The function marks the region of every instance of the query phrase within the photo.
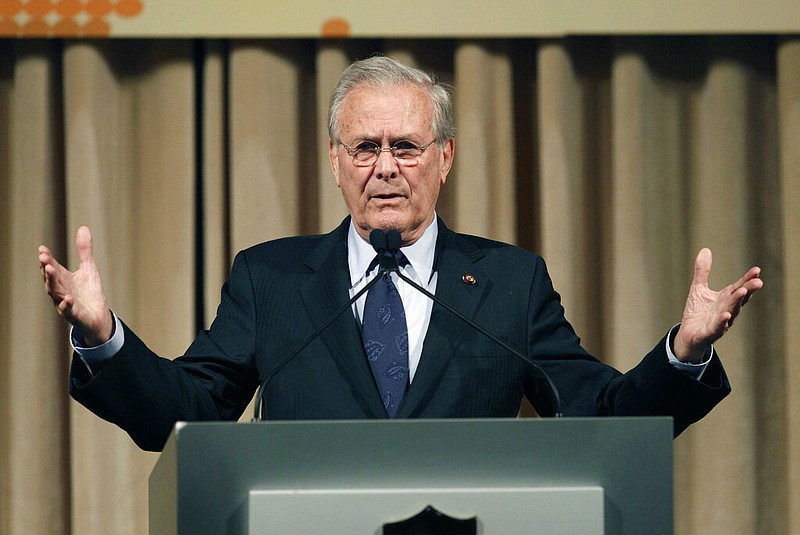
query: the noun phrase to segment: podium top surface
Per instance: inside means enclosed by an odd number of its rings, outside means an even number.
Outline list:
[[[394,488],[474,488],[599,486],[604,488],[606,533],[672,533],[672,422],[671,418],[571,418],[549,419],[305,421],[244,423],[177,423],[150,478],[151,512],[174,517],[161,525],[176,523],[176,530],[162,533],[230,533],[231,521],[241,510],[250,490]],[[654,528],[655,517],[664,528]]]

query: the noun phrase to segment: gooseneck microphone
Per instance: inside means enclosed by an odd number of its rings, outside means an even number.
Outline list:
[[[397,257],[401,244],[401,234],[396,230],[390,230],[386,232],[380,229],[373,229],[370,234],[370,243],[378,255],[378,264],[380,268],[380,273],[394,272],[399,274],[399,266]]]
[[[430,292],[402,273],[399,269],[397,258],[400,246],[400,233],[394,229],[385,233],[379,229],[374,229],[370,235],[370,242],[378,253],[380,266],[387,266],[387,271],[394,271],[401,279],[433,301],[503,348],[507,351],[535,369],[548,386],[548,391],[554,417],[562,417],[559,391],[552,380],[539,364],[511,346]],[[391,260],[387,258],[384,262],[384,257],[392,256]]]
[[[257,392],[252,421],[262,421],[262,407],[264,391],[274,376],[312,342],[345,311],[352,308],[354,303],[380,280],[382,274],[393,272],[412,287],[491,340],[536,370],[548,386],[548,392],[555,417],[561,417],[560,398],[557,388],[547,373],[535,362],[424,288],[400,272],[397,256],[401,245],[401,237],[399,232],[395,230],[384,231],[380,229],[374,229],[370,234],[370,243],[378,255],[379,275],[375,277],[350,299],[341,306],[303,341],[282,359],[262,381]]]
[[[254,407],[252,422],[263,420],[262,413],[263,394],[268,384],[276,374],[300,353],[306,347],[312,342],[345,311],[351,308],[356,301],[379,281],[381,277],[376,276],[351,298],[339,308],[303,341],[282,359],[267,375],[261,383],[257,392]],[[370,243],[378,254],[380,274],[390,271],[397,271],[397,252],[400,246],[400,234],[396,231],[391,231],[397,236],[392,235],[390,242],[385,231],[374,229],[370,235]],[[388,247],[391,242],[393,254]]]

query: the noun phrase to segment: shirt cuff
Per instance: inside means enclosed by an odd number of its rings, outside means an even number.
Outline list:
[[[673,341],[680,324],[676,324],[669,332],[665,342],[666,352],[670,363],[676,368],[687,374],[696,380],[700,380],[709,363],[714,354],[714,349],[712,345],[704,356],[703,361],[697,364],[680,361],[675,355],[672,348]]]
[[[111,337],[108,341],[98,346],[90,347],[85,347],[85,341],[78,338],[75,333],[73,328],[70,332],[70,341],[74,350],[86,366],[91,376],[94,377],[111,358],[118,353],[124,343],[124,332],[120,319],[112,312],[115,327]]]

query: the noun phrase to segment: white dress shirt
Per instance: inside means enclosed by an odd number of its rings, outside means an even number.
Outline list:
[[[408,333],[409,380],[412,382],[421,356],[424,338],[430,321],[433,301],[392,272],[391,277],[398,290],[405,311]],[[438,225],[434,217],[434,222],[427,227],[423,234],[414,244],[400,248],[410,263],[400,267],[402,273],[433,294],[436,289],[437,275],[433,270],[436,243],[438,235]],[[350,297],[355,295],[378,274],[379,269],[376,265],[368,274],[367,269],[377,254],[373,247],[358,235],[351,220],[348,238],[348,261],[351,278]],[[357,320],[361,325],[366,297],[365,293],[355,302],[354,311]]]

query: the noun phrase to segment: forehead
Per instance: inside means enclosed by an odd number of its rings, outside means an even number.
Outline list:
[[[412,85],[401,85],[392,87],[358,86],[349,92],[343,101],[339,119],[341,137],[343,141],[351,141],[355,138],[375,138],[426,137],[432,135],[432,123],[433,107],[429,95],[419,88]]]

